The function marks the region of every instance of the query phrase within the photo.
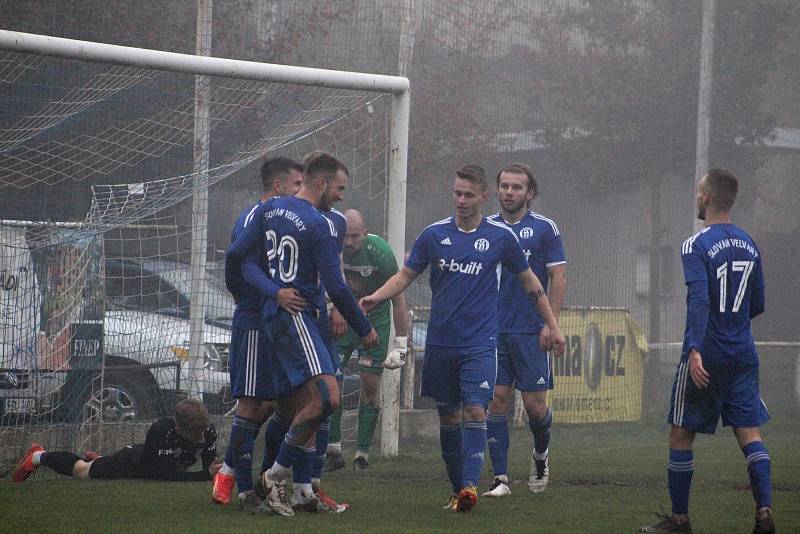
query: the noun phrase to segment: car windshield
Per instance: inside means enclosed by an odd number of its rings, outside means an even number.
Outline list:
[[[232,297],[223,284],[211,275],[206,276],[205,292],[206,294],[205,311],[206,309],[205,318],[212,320],[230,320],[233,316],[235,305]],[[160,271],[159,275],[172,285],[189,300],[191,293],[191,278],[189,268],[182,265],[176,268]]]
[[[175,262],[146,260],[142,261],[110,259],[106,264],[106,275],[105,286],[108,303],[115,307],[123,309],[165,314],[188,319],[191,293],[191,273],[189,264]],[[230,323],[235,307],[235,303],[222,282],[211,274],[207,274],[205,281],[205,321]]]

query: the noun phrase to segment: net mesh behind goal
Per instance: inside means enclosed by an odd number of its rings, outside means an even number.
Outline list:
[[[372,232],[386,234],[387,152],[390,99],[382,94],[225,78],[208,77],[208,171],[195,172],[195,79],[192,75],[6,52],[0,59],[0,192],[11,201],[1,223],[3,281],[0,368],[0,464],[9,468],[25,443],[36,440],[53,449],[114,448],[109,436],[143,439],[137,422],[171,414],[175,402],[190,393],[191,380],[200,376],[198,391],[212,414],[222,415],[232,408],[227,362],[234,304],[223,283],[224,255],[236,217],[262,194],[258,163],[266,156],[284,155],[299,160],[310,151],[325,150],[339,157],[351,170],[346,204],[360,207],[372,223]],[[201,358],[196,365],[189,354],[192,289],[192,224],[207,232]],[[193,214],[192,196],[208,190],[208,215]],[[349,380],[346,392],[351,400],[357,393],[357,381]]]

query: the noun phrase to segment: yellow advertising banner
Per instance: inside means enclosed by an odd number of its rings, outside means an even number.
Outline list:
[[[553,359],[553,365],[555,386],[548,397],[556,421],[564,423],[598,423],[614,421],[635,421],[641,419],[642,407],[642,392],[644,380],[644,359],[648,345],[643,332],[626,309],[580,308],[564,308],[560,314],[559,323],[567,342],[564,356]]]

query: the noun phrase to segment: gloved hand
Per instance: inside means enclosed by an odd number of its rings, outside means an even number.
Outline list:
[[[406,361],[406,355],[408,351],[407,336],[396,336],[390,345],[388,353],[383,365],[384,369],[397,369],[403,366]]]

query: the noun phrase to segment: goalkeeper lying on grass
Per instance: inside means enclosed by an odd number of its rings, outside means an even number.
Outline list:
[[[187,399],[177,403],[175,417],[161,418],[154,422],[148,430],[144,444],[130,445],[109,456],[100,456],[95,453],[87,453],[83,459],[70,452],[62,451],[45,451],[41,445],[34,443],[19,463],[13,477],[15,482],[23,482],[42,464],[57,472],[78,479],[149,479],[175,481],[190,481],[211,480],[221,466],[216,456],[216,430],[209,423],[209,417],[204,405],[198,399]],[[202,471],[186,472],[196,462],[199,456],[202,461]]]

